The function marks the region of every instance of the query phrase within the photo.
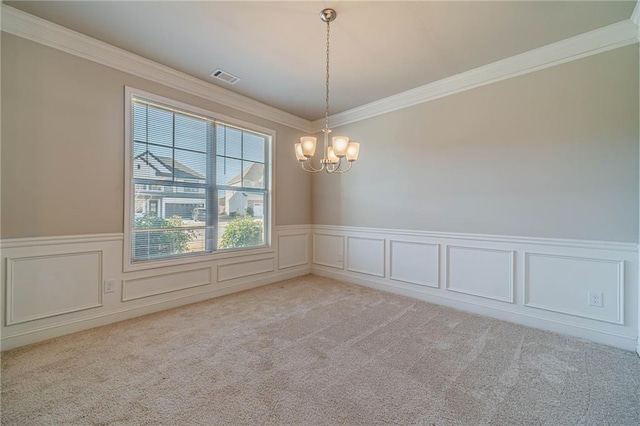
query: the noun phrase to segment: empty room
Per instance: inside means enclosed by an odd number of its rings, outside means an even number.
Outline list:
[[[640,215],[640,7],[637,1],[6,1],[1,2],[0,276],[1,424],[16,425],[640,425],[639,255]]]

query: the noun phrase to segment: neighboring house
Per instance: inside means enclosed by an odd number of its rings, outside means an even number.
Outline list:
[[[135,212],[137,217],[148,214],[166,218],[176,215],[186,219],[195,219],[192,214],[196,208],[205,208],[205,189],[137,183],[135,187],[136,195]],[[205,176],[185,165],[168,157],[159,156],[147,151],[134,157],[134,177],[141,180],[170,181],[174,179],[181,182],[205,183]],[[264,198],[262,193],[255,193],[243,191],[238,187],[239,191],[221,191],[218,200],[218,215],[247,214],[247,208],[252,209],[254,217],[264,217]],[[255,163],[229,181],[228,186],[239,187],[264,188],[264,163]],[[198,219],[203,220],[205,216],[199,215]]]
[[[223,215],[223,212],[241,214],[247,214],[247,207],[253,211],[252,216],[257,217],[263,217],[264,213],[264,199],[263,194],[243,191],[225,191],[225,197],[219,197],[219,213]],[[229,181],[229,186],[247,187],[256,188],[264,188],[264,164],[260,163],[255,163]]]
[[[186,219],[192,219],[193,209],[205,206],[205,194],[204,189],[144,183],[135,183],[136,196],[135,209],[136,218],[145,214],[150,214],[165,218],[176,215]],[[158,156],[146,150],[134,158],[134,178],[144,180],[165,181],[169,182],[174,179],[180,182],[203,183],[206,177],[189,167],[169,157]]]

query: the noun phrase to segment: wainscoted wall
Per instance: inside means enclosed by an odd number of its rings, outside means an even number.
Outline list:
[[[599,242],[592,241],[425,232],[337,226],[313,225],[313,258],[312,273],[355,283],[514,322],[576,336],[630,350],[636,350],[638,307],[638,246],[633,243]],[[590,305],[590,293],[600,297],[602,307]]]
[[[602,242],[409,231],[318,225],[277,226],[273,234],[273,251],[250,255],[238,253],[220,260],[122,273],[123,235],[109,234],[66,237],[2,240],[2,332],[1,345],[4,350],[62,335],[303,275],[309,272],[527,325],[576,336],[630,350],[636,350],[638,307],[638,246],[632,243]],[[589,292],[600,295],[602,306],[590,306]],[[113,292],[108,292],[108,282],[113,282]]]
[[[0,241],[2,284],[0,312],[2,318],[1,349],[5,350],[54,337],[126,319],[255,287],[309,273],[311,262],[311,241],[310,226],[291,226],[276,226],[272,236],[274,249],[265,253],[250,255],[237,252],[215,261],[206,261],[177,266],[123,273],[123,234],[88,235],[67,237],[27,238]]]

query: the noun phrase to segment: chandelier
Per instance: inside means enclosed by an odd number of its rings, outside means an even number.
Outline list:
[[[320,17],[326,24],[326,78],[325,83],[326,87],[325,106],[325,126],[322,131],[324,134],[323,153],[323,157],[320,161],[320,168],[314,168],[311,163],[311,159],[314,155],[316,150],[316,138],[311,136],[305,136],[300,138],[300,143],[295,143],[295,152],[297,160],[301,163],[303,170],[312,173],[317,173],[323,170],[330,174],[335,173],[344,173],[351,169],[353,162],[357,160],[359,153],[359,143],[351,141],[345,136],[333,136],[331,145],[329,145],[329,133],[331,133],[329,126],[329,67],[330,37],[330,23],[336,19],[337,14],[335,10],[328,8],[320,12]],[[343,158],[349,162],[347,169],[343,165]]]

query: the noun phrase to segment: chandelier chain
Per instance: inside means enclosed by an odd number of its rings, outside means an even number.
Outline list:
[[[325,117],[325,128],[329,130],[329,65],[330,43],[330,22],[331,21],[327,20],[326,43],[326,82]]]

